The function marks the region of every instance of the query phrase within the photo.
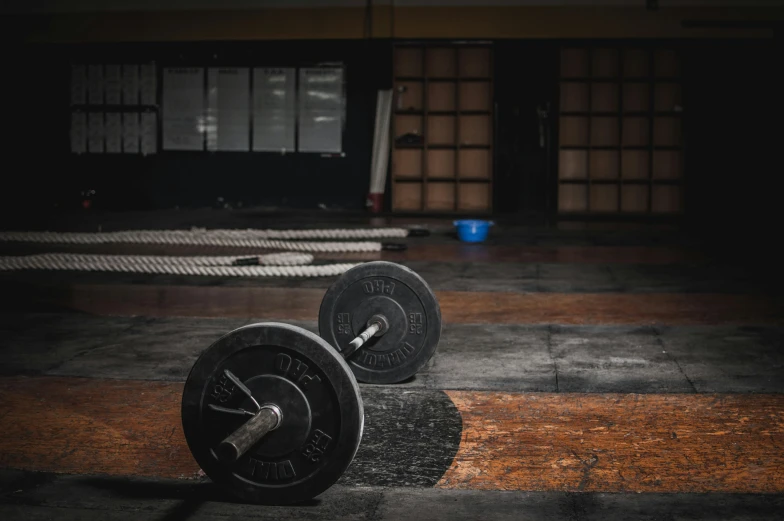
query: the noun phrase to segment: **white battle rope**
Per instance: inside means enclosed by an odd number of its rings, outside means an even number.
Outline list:
[[[332,276],[342,273],[357,264],[336,264],[312,266],[313,256],[297,252],[373,252],[382,251],[382,242],[304,242],[296,239],[358,239],[403,238],[408,236],[409,230],[402,228],[288,230],[234,230],[224,229],[208,230],[196,228],[189,230],[135,230],[89,233],[71,232],[0,231],[0,241],[57,244],[139,244],[180,245],[287,250],[283,252],[258,256],[258,265],[233,265],[235,260],[247,258],[234,256],[190,257],[51,253],[36,255],[0,257],[0,270],[20,270],[25,269],[103,271],[216,276]]]
[[[125,264],[152,265],[165,264],[203,266],[231,266],[236,260],[252,258],[257,259],[260,265],[307,265],[312,263],[314,258],[311,254],[302,253],[284,252],[254,256],[250,255],[240,256],[173,256],[139,255],[82,254],[74,253],[56,253],[36,254],[25,256],[18,256],[0,257],[0,265],[12,265],[21,259],[28,264],[46,262],[55,263],[99,263],[120,262]]]
[[[238,266],[231,265],[236,260],[248,257],[182,257],[51,253],[37,255],[0,257],[0,270],[20,270],[29,269],[52,270],[127,272],[157,274],[246,277],[279,276],[310,277],[339,275],[358,264],[302,265],[313,261],[313,256],[293,253],[274,254],[259,256],[259,264],[276,263],[280,265]]]
[[[0,240],[24,242],[63,244],[109,244],[116,243],[183,245],[190,245],[220,247],[237,247],[263,249],[277,249],[297,251],[322,252],[366,252],[381,251],[383,245],[379,242],[307,242],[255,239],[251,238],[236,238],[225,236],[158,234],[146,232],[138,232],[134,235],[115,236],[110,233],[108,238],[99,233],[62,233],[42,232],[36,235],[9,232],[1,236]]]
[[[290,243],[279,240],[324,239],[362,239],[405,238],[409,232],[403,228],[370,228],[366,229],[269,230],[228,230],[224,229],[208,230],[201,229],[183,230],[134,230],[90,233],[66,232],[4,231],[0,232],[0,241],[72,244],[95,244],[128,243],[193,245],[269,248],[294,249],[298,251],[377,251],[381,248],[380,244],[376,247],[367,242],[347,243]],[[339,244],[348,249],[331,249],[339,247],[334,244]]]

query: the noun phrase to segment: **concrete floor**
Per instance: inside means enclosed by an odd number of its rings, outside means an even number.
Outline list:
[[[392,387],[406,388],[540,392],[703,393],[784,392],[784,327],[702,326],[611,326],[445,324],[436,356],[414,378]],[[199,354],[227,331],[264,319],[168,317],[113,317],[56,313],[7,313],[0,316],[3,356],[2,375],[49,375],[97,378],[184,381]],[[316,321],[289,320],[287,322],[318,333]]]
[[[337,485],[312,501],[293,507],[262,507],[237,503],[204,479],[173,479],[142,475],[108,475],[87,458],[79,473],[57,471],[57,462],[20,458],[18,445],[0,443],[0,519],[317,519],[778,519],[784,506],[784,330],[776,308],[761,321],[751,311],[729,324],[701,320],[703,303],[722,298],[770,299],[780,303],[781,284],[769,262],[754,266],[671,227],[619,227],[610,225],[565,229],[497,225],[488,244],[461,248],[446,221],[404,222],[429,225],[435,232],[430,238],[407,239],[407,256],[380,255],[412,267],[439,292],[459,292],[469,310],[453,321],[446,320],[436,356],[415,378],[395,386],[361,385],[367,425],[357,457]],[[121,302],[101,297],[93,312],[70,308],[62,293],[78,286],[83,293],[128,286],[161,288],[222,287],[229,291],[270,291],[277,288],[324,290],[336,279],[231,279],[58,272],[0,272],[0,285],[6,296],[0,318],[0,381],[12,395],[19,377],[34,382],[57,377],[70,381],[183,382],[198,354],[226,331],[271,317],[216,312],[204,317],[119,312]],[[473,435],[465,399],[480,404],[499,396],[511,401],[541,396],[565,411],[583,398],[671,397],[688,405],[703,397],[718,403],[744,396],[743,406],[726,413],[738,418],[762,417],[757,431],[765,448],[758,463],[737,463],[757,454],[738,454],[738,441],[714,442],[698,436],[705,425],[690,425],[690,414],[718,425],[728,420],[708,406],[678,418],[680,437],[697,451],[693,469],[679,467],[677,448],[633,445],[657,462],[661,485],[633,485],[637,478],[592,477],[590,458],[576,455],[576,478],[561,479],[557,466],[536,466],[541,480],[528,480],[527,470],[500,472],[489,487],[467,479],[455,488],[444,484],[459,473]],[[29,228],[75,230],[191,227],[304,227],[307,221],[301,217],[208,211],[75,217],[29,224]],[[607,299],[638,298],[643,305],[630,310],[634,323],[519,319],[514,323],[492,324],[496,300],[511,295],[534,298],[543,294],[576,298],[600,295]],[[509,465],[524,462],[534,443],[551,443],[554,451],[573,442],[577,431],[567,429],[567,439],[542,431],[525,443],[516,434],[484,442],[491,454],[495,446],[513,451]],[[684,319],[669,323],[658,320],[644,303],[660,294],[687,298]],[[274,317],[317,332],[316,319],[280,313]],[[525,247],[548,262],[509,262],[509,255]],[[359,226],[364,219],[334,215],[321,225]],[[5,255],[37,251],[35,245],[0,244]],[[654,410],[634,412],[654,423],[671,412]],[[13,407],[0,402],[0,425],[9,432],[15,426],[2,423]],[[595,261],[602,248],[616,248],[625,254]],[[547,249],[574,248],[562,263]],[[604,452],[584,446],[603,465],[612,466]],[[719,458],[700,460],[703,440]],[[568,313],[587,315],[595,310],[570,307]],[[60,292],[54,302],[43,297],[53,288]],[[506,422],[489,414],[486,422]],[[690,442],[682,432],[697,432]],[[567,413],[554,411],[553,422]]]

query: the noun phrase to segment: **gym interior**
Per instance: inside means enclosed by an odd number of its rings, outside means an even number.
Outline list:
[[[784,505],[784,294],[779,227],[784,1],[711,0],[450,0],[121,0],[9,1],[2,3],[4,196],[0,212],[0,518],[34,520],[412,519],[780,520]]]

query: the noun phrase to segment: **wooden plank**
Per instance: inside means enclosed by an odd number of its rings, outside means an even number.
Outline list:
[[[446,182],[442,183],[429,183],[426,188],[426,210],[441,210],[450,211],[454,209],[456,193],[455,187],[455,183],[451,182]]]
[[[586,184],[560,184],[558,188],[558,203],[559,211],[564,212],[584,212],[588,211],[588,192]]]
[[[490,210],[492,196],[490,192],[489,184],[485,183],[469,182],[462,182],[458,184],[458,210],[486,211]]]
[[[591,85],[591,111],[598,112],[614,112],[618,110],[619,84],[612,82],[596,82]],[[562,108],[562,111],[567,110]]]
[[[560,111],[565,112],[569,112],[573,111],[582,112],[589,110],[589,93],[590,83],[586,83],[570,81],[571,82],[561,82],[560,87]]]
[[[784,455],[779,448],[784,442],[784,395],[671,394],[665,395],[545,393],[517,394],[489,392],[447,391],[463,419],[462,439],[452,464],[439,481],[437,487],[460,489],[622,492],[685,492],[784,493]],[[199,469],[187,448],[179,420],[182,383],[49,377],[0,378],[0,426],[5,434],[0,440],[0,467],[60,473],[120,475],[189,479],[198,476]]]
[[[463,437],[454,461],[437,486],[457,489],[610,492],[693,492],[780,493],[784,488],[784,453],[780,448],[784,440],[784,396],[778,395],[515,394],[456,391],[447,391],[463,417]]]
[[[456,101],[456,93],[457,91],[455,82],[434,82],[427,85],[427,106],[429,111],[453,111],[457,110]]]
[[[422,49],[414,47],[397,47],[394,52],[394,60],[395,76],[399,76],[419,77],[423,76],[423,53]]]
[[[680,248],[658,247],[626,247],[598,246],[594,247],[570,246],[549,247],[541,246],[499,246],[453,243],[455,244],[423,244],[411,245],[406,252],[384,252],[380,255],[385,259],[394,261],[417,260],[444,262],[497,262],[603,264],[673,264],[681,262],[698,262],[706,260],[706,256],[698,251]]]
[[[731,325],[784,325],[784,298],[763,295],[650,293],[646,294],[581,293],[536,293],[436,291],[444,321],[451,323],[500,324],[600,324]],[[284,320],[315,320],[325,290],[318,288],[276,288],[247,286],[243,287],[75,284],[63,287],[32,287],[18,296],[14,306],[22,307],[26,301],[100,315],[156,316],[251,317]]]
[[[559,150],[559,179],[583,179],[587,178],[588,150]],[[586,199],[583,194],[582,200]]]
[[[455,150],[448,150],[432,149],[427,151],[427,178],[455,178]],[[452,204],[447,208],[452,209]]]
[[[422,203],[422,185],[419,183],[408,183],[398,182],[393,184],[393,208],[401,210],[417,210],[421,209]]]
[[[590,207],[592,212],[614,213],[618,211],[618,184],[609,184],[591,185],[589,190],[590,198]]]
[[[559,142],[561,146],[589,146],[588,135],[589,128],[588,124],[589,118],[582,116],[560,116],[559,125]]]
[[[507,293],[442,291],[436,293],[440,303],[444,320],[453,323],[540,324],[606,325],[617,324],[718,325],[784,324],[784,300],[765,296],[712,294],[613,294]]]
[[[707,256],[699,251],[676,247],[617,246],[515,246],[467,244],[457,242],[437,244],[423,242],[419,244],[416,239],[410,239],[408,251],[400,252],[387,251],[362,253],[314,253],[314,258],[346,261],[359,260],[389,260],[394,261],[417,260],[444,262],[515,262],[540,263],[672,264],[683,262],[698,262],[708,260]],[[93,245],[58,245],[58,251],[88,253],[151,255],[258,255],[258,248],[230,248],[189,245],[121,244]],[[13,255],[51,252],[51,244],[6,244],[0,243],[0,253]],[[419,184],[411,183],[418,190],[422,190]],[[402,183],[398,187],[406,185]]]
[[[458,48],[458,68],[461,77],[469,77],[473,78],[484,77],[489,77],[491,74],[491,62],[492,58],[490,49],[481,47],[475,48]]]
[[[186,444],[180,422],[180,406],[183,384],[170,382],[106,380],[74,378],[34,378],[17,377],[0,379],[0,393],[3,397],[0,407],[0,425],[4,434],[0,439],[0,467],[73,474],[98,474],[143,476],[173,478],[196,478],[200,470]]]

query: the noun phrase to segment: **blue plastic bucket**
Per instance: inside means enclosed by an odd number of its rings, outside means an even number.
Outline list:
[[[460,240],[464,242],[481,242],[485,240],[488,234],[489,227],[495,224],[491,221],[475,220],[459,220],[454,222],[454,224],[457,228],[457,233]]]

